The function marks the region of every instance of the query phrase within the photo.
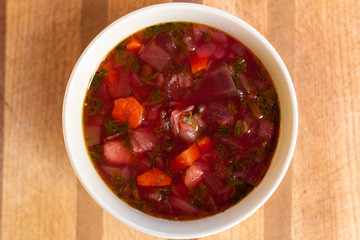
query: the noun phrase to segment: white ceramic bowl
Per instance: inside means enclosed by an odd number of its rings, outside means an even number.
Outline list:
[[[117,20],[100,33],[89,45],[79,59],[70,77],[65,95],[63,107],[63,132],[67,150],[73,167],[81,183],[96,202],[117,219],[131,227],[145,233],[161,237],[174,239],[183,238],[195,238],[214,234],[227,229],[241,222],[257,210],[273,193],[285,175],[291,160],[295,145],[297,135],[298,119],[296,97],[290,76],[283,62],[275,50],[265,38],[245,22],[230,14],[204,5],[180,3],[169,3],[147,7],[133,12]],[[193,221],[171,221],[150,216],[130,207],[113,194],[104,183],[94,168],[87,154],[82,129],[82,109],[85,95],[91,78],[101,62],[110,50],[129,35],[151,25],[171,21],[187,21],[201,23],[221,29],[238,39],[253,51],[261,60],[269,72],[273,80],[279,97],[281,117],[278,145],[269,169],[259,186],[254,189],[247,197],[234,206],[222,213],[202,219]]]

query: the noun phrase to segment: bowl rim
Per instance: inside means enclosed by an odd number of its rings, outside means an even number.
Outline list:
[[[284,63],[276,51],[266,39],[255,29],[241,19],[221,10],[211,7],[199,4],[187,3],[163,3],[142,8],[127,14],[110,24],[93,39],[80,56],[72,72],[67,85],[64,97],[62,121],[63,125],[63,133],[66,149],[72,166],[79,180],[91,197],[104,209],[110,214],[125,224],[137,230],[159,237],[178,239],[183,238],[198,238],[214,234],[230,228],[239,223],[251,215],[262,206],[273,193],[279,185],[283,178],[290,164],[295,147],[298,128],[298,113],[297,102],[295,92],[290,75]],[[278,173],[276,178],[272,179],[271,186],[266,187],[266,194],[260,198],[251,209],[235,219],[234,216],[228,217],[226,223],[218,224],[210,224],[224,215],[224,213],[220,213],[213,216],[198,220],[177,222],[152,217],[133,209],[128,211],[135,216],[132,220],[123,216],[109,206],[109,201],[105,201],[94,189],[97,187],[104,187],[97,180],[90,183],[88,179],[93,178],[95,169],[91,171],[87,165],[85,171],[78,159],[80,153],[76,153],[76,149],[72,144],[73,127],[71,122],[73,118],[77,113],[72,106],[74,105],[70,98],[71,94],[75,94],[74,89],[83,88],[84,83],[75,82],[76,77],[83,77],[79,72],[79,68],[85,64],[91,53],[95,45],[102,41],[109,45],[107,36],[111,34],[118,25],[142,15],[151,13],[173,10],[182,11],[186,10],[215,15],[221,17],[227,21],[235,22],[243,27],[242,31],[246,31],[252,34],[251,38],[256,39],[257,43],[262,45],[265,54],[270,56],[281,73],[286,84],[283,86],[288,94],[289,103],[285,103],[291,110],[289,119],[290,125],[287,129],[289,133],[286,153],[282,153],[286,159],[277,170]],[[160,230],[155,230],[142,225],[135,221],[137,217],[147,220],[155,219],[166,228],[170,226],[168,222],[180,230],[173,233]],[[212,225],[211,229],[203,228],[196,232],[184,232],[184,229],[199,224]],[[253,190],[247,197],[240,202],[246,200],[251,201],[255,193],[259,193],[259,187],[264,185],[263,183],[268,174],[266,174],[263,180],[258,187]],[[281,110],[281,123],[279,135],[285,133],[282,125],[283,115]],[[106,187],[105,194],[115,195]],[[279,151],[277,149],[272,159],[274,160]],[[251,44],[244,44],[253,51]],[[111,199],[112,203],[122,200],[117,199]],[[98,65],[104,59],[97,59]],[[264,64],[269,72],[271,71],[268,65]],[[84,80],[89,85],[90,78]],[[103,53],[104,58],[108,52]],[[104,185],[99,175],[97,176]],[[117,45],[111,45],[111,49]],[[96,69],[89,75],[93,75]],[[276,80],[272,77],[275,85]],[[87,152],[85,157],[89,158]],[[147,26],[154,25],[149,23]],[[255,55],[260,56],[256,52]],[[279,98],[280,105],[282,104]]]

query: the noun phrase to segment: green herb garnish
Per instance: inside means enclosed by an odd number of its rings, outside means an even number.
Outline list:
[[[245,60],[245,59],[238,57],[236,57],[237,60],[236,61],[233,65],[235,71],[238,72],[245,72],[246,70],[247,64]]]
[[[128,123],[119,124],[117,121],[113,120],[110,120],[103,124],[104,125],[107,135],[111,135],[124,132],[127,131],[128,127]]]
[[[143,81],[148,82],[151,80],[156,78],[160,72],[156,72],[152,74],[143,79]]]
[[[149,157],[152,162],[152,166],[153,170],[155,168],[155,164],[156,158],[161,157],[161,150],[160,145],[158,145],[151,151],[147,152],[148,157]]]
[[[131,149],[132,146],[131,145],[130,136],[126,136],[123,141],[123,143],[124,147],[125,147],[127,148],[129,152],[134,154],[134,158],[135,157],[135,153],[131,151],[132,147]]]
[[[88,115],[86,116],[91,116],[99,114],[103,114],[104,113],[100,111],[102,107],[103,103],[104,102],[100,99],[90,96],[88,96],[85,101],[84,106],[84,112]]]
[[[222,158],[225,158],[227,150],[225,145],[221,144],[217,144],[215,148],[218,153],[219,153]]]
[[[123,40],[123,41],[119,43],[116,47],[117,50],[121,50],[125,49],[127,41],[125,40]]]
[[[236,203],[245,197],[250,192],[251,192],[254,187],[243,180],[238,178],[234,178],[231,183],[229,183],[230,186],[235,189],[232,193],[230,199],[232,203]]]
[[[128,72],[130,69],[133,72],[139,72],[140,68],[140,66],[137,58],[132,57],[128,56],[127,56],[125,60],[125,63],[124,70]]]
[[[210,42],[212,38],[209,32],[206,32],[204,35],[204,41],[206,42]]]
[[[171,32],[176,30],[177,28],[175,24],[171,23],[166,23],[162,24],[159,24],[151,26],[147,28],[146,29],[145,33],[148,38],[153,36],[161,32],[166,32],[171,33]]]
[[[165,68],[163,72],[170,73],[175,73],[173,74],[179,73],[184,69],[180,66],[176,64],[173,64],[169,62],[165,67]]]
[[[91,86],[95,88],[98,88],[99,87],[101,82],[106,74],[107,74],[109,70],[107,69],[101,72],[96,73],[93,77],[91,81]]]
[[[195,85],[194,83],[194,88],[197,92],[200,88],[201,86],[201,79],[202,73],[200,70],[198,73],[197,71],[194,75]]]
[[[243,126],[242,121],[238,120],[237,121],[235,125],[234,131],[234,135],[237,136],[241,134],[241,132],[242,134],[244,130]]]
[[[181,120],[187,124],[188,125],[194,128],[196,128],[195,119],[193,116],[191,110],[188,116],[184,115],[181,118]]]
[[[155,102],[160,101],[164,99],[164,94],[160,89],[156,89],[158,90],[153,91],[148,98],[149,101],[151,102]]]
[[[191,27],[191,23],[176,23],[176,24],[169,22],[171,23],[164,23],[151,26],[147,28],[146,27],[145,34],[147,38],[148,38],[153,36],[159,33],[164,32],[171,33],[175,31],[179,31],[187,27]]]
[[[240,85],[238,81],[238,75],[236,74],[231,74],[231,76],[235,85],[236,89],[239,90],[240,89]]]
[[[166,187],[163,187],[158,189],[158,193],[161,195],[161,200],[166,201],[169,199],[170,190],[170,186]]]
[[[121,176],[116,176],[115,179],[115,184],[117,188],[123,188],[125,183],[125,179]]]
[[[188,50],[186,45],[182,37],[182,35],[177,32],[172,34],[173,35],[172,37],[177,46],[180,47],[181,51],[181,53],[185,53],[183,54],[188,55]]]
[[[135,186],[136,183],[135,182],[134,178],[130,176],[128,180],[128,183],[131,190],[133,190]]]
[[[221,137],[226,137],[230,136],[230,130],[228,126],[220,125],[218,127],[218,131],[216,135],[216,136]]]
[[[88,152],[92,160],[96,161],[100,160],[100,156],[102,155],[103,149],[101,145],[96,145],[89,147]]]
[[[135,73],[139,72],[140,68],[140,66],[137,58],[134,59],[136,60],[134,60],[131,68],[132,72],[137,72]]]
[[[256,72],[258,78],[263,79],[265,78],[265,74],[264,71],[260,70],[261,71],[256,71]]]
[[[208,190],[207,186],[205,184],[201,183],[195,188],[194,189],[190,189],[189,194],[191,196],[190,203],[195,206],[201,208],[199,209],[204,209],[206,206],[206,202],[204,202],[204,198],[206,197]]]
[[[238,113],[235,106],[234,102],[230,100],[228,103],[227,108],[228,109],[230,113],[234,115]]]

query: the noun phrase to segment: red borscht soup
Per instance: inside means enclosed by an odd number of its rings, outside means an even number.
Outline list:
[[[243,44],[229,35],[217,29],[200,24],[184,22],[171,22],[148,27],[130,36],[120,43],[106,56],[93,77],[85,99],[83,110],[83,123],[86,146],[94,166],[105,182],[116,195],[129,205],[150,215],[172,220],[192,220],[216,214],[229,208],[249,194],[261,181],[269,166],[277,144],[280,115],[277,94],[269,75],[259,59]]]

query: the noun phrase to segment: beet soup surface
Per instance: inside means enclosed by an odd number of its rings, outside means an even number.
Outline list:
[[[126,203],[150,215],[172,220],[189,220],[202,218],[224,211],[241,200],[259,184],[268,169],[277,144],[280,118],[278,98],[271,78],[259,59],[244,45],[229,35],[217,29],[200,24],[184,22],[173,22],[151,26],[134,34],[120,43],[106,56],[93,77],[84,102],[83,115],[84,134],[88,152],[98,173],[113,192]]]

